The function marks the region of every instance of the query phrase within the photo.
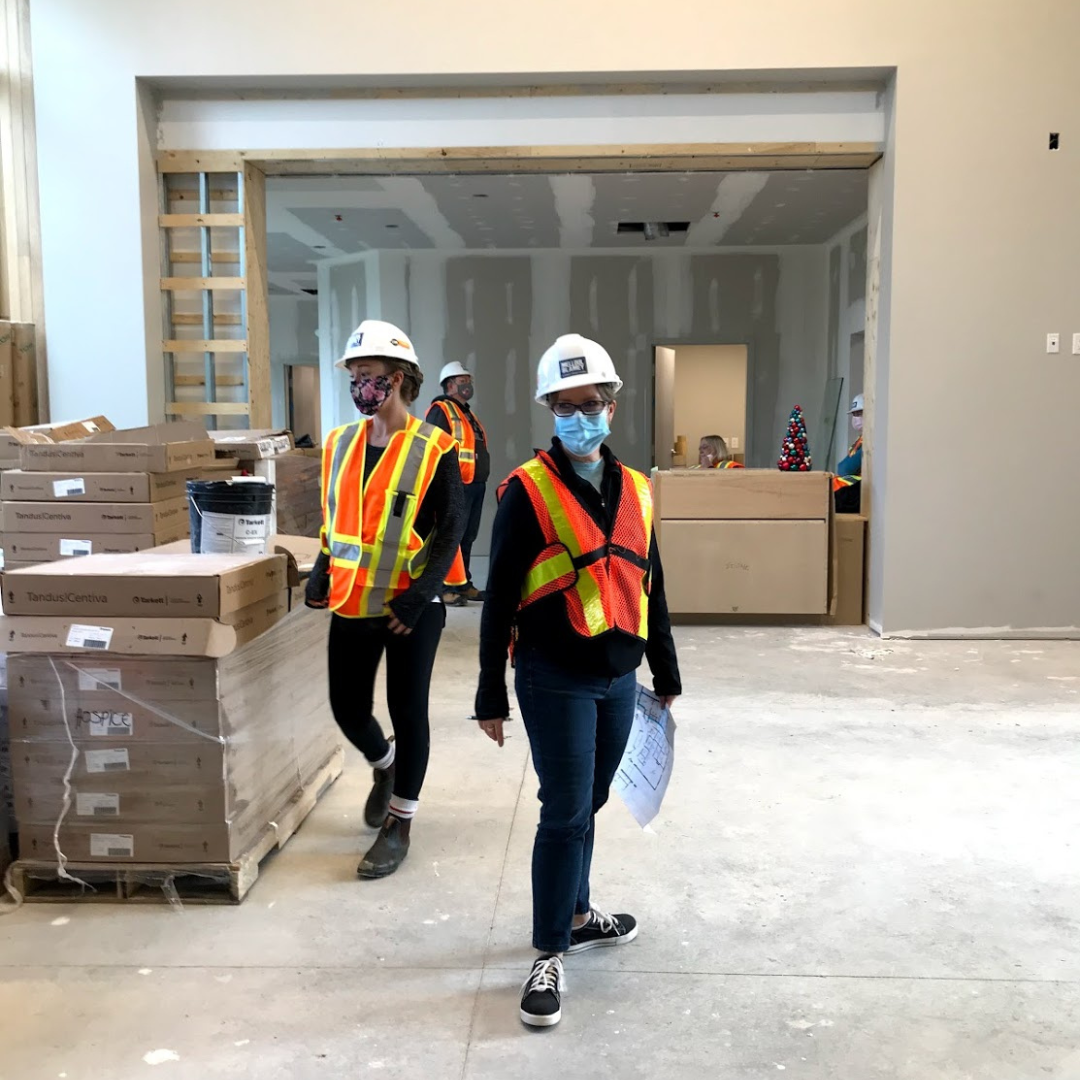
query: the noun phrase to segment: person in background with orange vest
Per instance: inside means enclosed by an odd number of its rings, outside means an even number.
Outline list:
[[[341,731],[374,767],[374,784],[364,810],[366,824],[381,831],[356,871],[361,878],[382,878],[394,872],[405,858],[429,756],[429,691],[432,671],[446,616],[440,597],[444,581],[465,582],[458,549],[465,521],[463,492],[454,439],[409,414],[423,380],[414,349],[401,330],[389,323],[367,319],[353,332],[338,367],[349,371],[353,401],[364,419],[332,430],[325,442],[322,473],[323,512],[322,551],[307,585],[307,606],[331,609],[328,651],[330,705]],[[376,673],[385,652],[387,660],[387,701],[395,738],[388,741],[372,712]]]
[[[833,481],[834,503],[835,511],[839,513],[859,513],[861,508],[861,480],[863,449],[863,436],[864,394],[857,394],[853,399],[849,413],[852,427],[857,436],[844,458],[838,463]]]
[[[720,435],[706,435],[699,442],[699,467],[705,469],[734,468],[742,468],[743,465],[731,459],[725,440]]]
[[[528,1026],[552,1026],[560,1021],[564,954],[630,943],[639,930],[632,915],[607,915],[593,906],[589,890],[596,814],[605,803],[632,726],[636,700],[636,670],[646,656],[653,673],[655,691],[670,706],[682,689],[665,597],[663,572],[653,533],[653,504],[649,478],[622,465],[604,443],[616,410],[615,397],[622,385],[607,351],[597,343],[572,333],[559,338],[540,360],[536,399],[554,412],[555,437],[551,447],[517,469],[503,486],[493,531],[490,572],[481,624],[480,677],[475,709],[482,731],[502,747],[509,708],[506,681],[506,658],[513,638],[517,694],[540,783],[541,813],[532,859],[533,945],[540,951],[522,991],[519,1015]]]
[[[480,602],[484,596],[473,584],[471,572],[471,550],[479,532],[487,484],[490,474],[490,457],[485,429],[469,405],[474,393],[473,379],[463,365],[456,361],[445,365],[440,374],[442,396],[435,398],[426,416],[427,422],[448,432],[457,442],[460,468],[465,490],[466,524],[461,544],[461,552],[467,578],[465,586],[459,589],[451,587],[444,594],[444,602],[451,606],[466,606],[469,601]]]

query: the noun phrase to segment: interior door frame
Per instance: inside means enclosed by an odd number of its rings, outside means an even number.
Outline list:
[[[653,340],[650,344],[651,350],[652,379],[649,386],[650,400],[646,414],[649,426],[648,437],[650,446],[655,447],[656,373],[656,347],[672,348],[677,351],[679,347],[692,346],[739,346],[745,348],[747,353],[747,382],[745,428],[746,432],[745,447],[743,448],[744,460],[749,456],[748,452],[751,445],[756,445],[754,425],[754,405],[755,367],[753,342],[745,340],[716,340],[706,335],[693,335],[682,338],[666,338]],[[656,465],[654,449],[654,466]]]

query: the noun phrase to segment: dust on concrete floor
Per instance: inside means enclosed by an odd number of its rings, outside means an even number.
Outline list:
[[[270,1080],[366,1076],[391,1078],[675,1078],[709,1076],[940,1080],[1080,1077],[1080,935],[1077,931],[1080,645],[1065,643],[901,643],[835,630],[681,630],[678,635],[688,696],[679,704],[678,766],[662,819],[644,834],[616,801],[601,816],[595,873],[595,901],[641,918],[642,937],[630,947],[570,958],[563,1024],[546,1032],[528,1032],[517,1020],[517,993],[530,958],[529,855],[537,811],[536,786],[520,724],[501,753],[465,719],[472,708],[477,611],[454,611],[436,675],[432,766],[409,860],[398,875],[382,882],[358,883],[353,866],[370,837],[359,820],[368,774],[357,759],[239,908],[28,905],[0,922],[0,1076],[17,1080],[144,1077],[154,1060],[164,1076],[196,1080],[234,1075]]]

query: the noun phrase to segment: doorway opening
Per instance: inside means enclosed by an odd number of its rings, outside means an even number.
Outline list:
[[[746,344],[718,344],[657,346],[654,351],[656,369],[654,397],[654,466],[665,469],[693,466],[699,464],[699,444],[707,435],[722,438],[729,459],[741,464],[746,462],[748,421],[749,351]]]
[[[286,424],[298,442],[304,442],[306,437],[307,445],[316,446],[321,442],[320,370],[316,364],[285,364],[284,369],[284,392]]]

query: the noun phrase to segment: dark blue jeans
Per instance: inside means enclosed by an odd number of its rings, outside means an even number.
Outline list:
[[[636,698],[636,677],[634,673],[615,679],[581,676],[556,665],[533,651],[521,650],[517,658],[516,691],[540,784],[541,811],[532,860],[533,909],[533,945],[542,952],[561,953],[569,947],[573,916],[590,911],[590,875],[595,833],[595,814],[605,804],[631,730]]]

